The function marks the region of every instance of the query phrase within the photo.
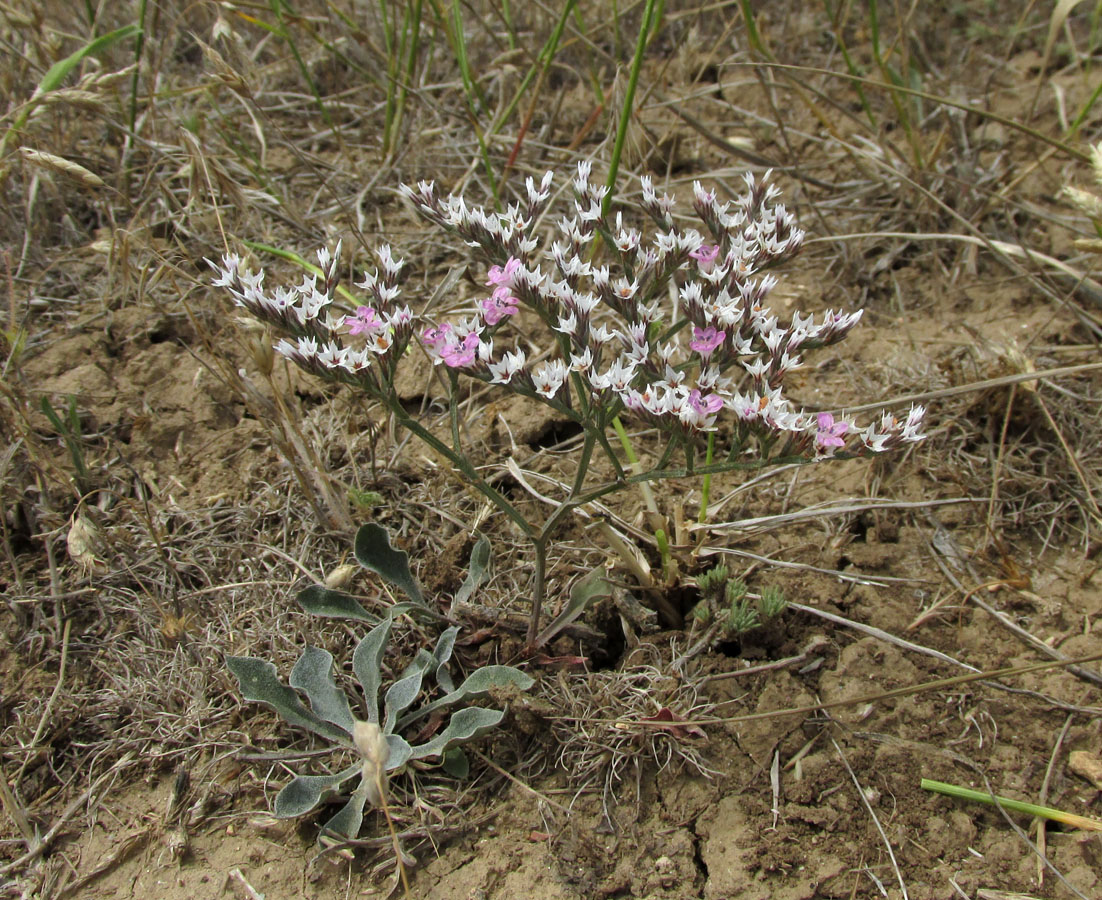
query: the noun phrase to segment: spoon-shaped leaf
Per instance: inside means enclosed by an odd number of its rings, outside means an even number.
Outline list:
[[[453,602],[453,609],[456,604],[467,602],[473,594],[483,579],[490,559],[490,541],[482,535],[472,550],[467,577],[456,593]]]
[[[368,613],[356,599],[347,593],[326,588],[320,585],[311,585],[298,593],[296,600],[305,612],[321,617],[354,619],[374,624],[378,622],[379,618]]]
[[[354,553],[357,560],[361,565],[376,573],[405,592],[411,599],[419,603],[425,603],[420,588],[410,572],[407,553],[392,548],[386,530],[376,523],[370,523],[362,526],[357,532],[354,545]]]
[[[289,682],[291,686],[306,693],[313,712],[325,720],[351,733],[355,722],[346,695],[336,686],[333,675],[333,656],[326,650],[313,647],[307,647],[291,672]]]
[[[473,673],[455,690],[433,702],[421,706],[397,721],[397,728],[402,729],[411,723],[437,709],[453,705],[463,699],[473,699],[487,695],[492,689],[514,686],[521,690],[526,690],[535,682],[532,678],[514,667],[499,665],[481,667]]]
[[[387,618],[369,632],[358,644],[353,654],[353,669],[363,688],[367,704],[368,722],[379,723],[378,693],[382,679],[381,664],[393,619]]]
[[[451,626],[442,633],[432,654],[434,663],[436,681],[446,693],[453,692],[455,688],[446,664],[451,659],[459,629],[458,626]]]
[[[388,746],[388,754],[386,770],[391,771],[401,768],[412,756],[412,749],[408,742],[399,735],[387,734],[386,738]]]
[[[346,840],[352,840],[358,837],[363,820],[363,810],[372,788],[371,782],[363,778],[347,802],[333,817],[328,820],[322,828],[322,834],[331,834]]]
[[[392,733],[398,716],[412,705],[421,691],[424,669],[417,669],[407,676],[393,683],[386,693],[384,702],[386,714],[383,732],[387,734]]]
[[[412,759],[418,759],[441,754],[454,744],[466,742],[489,732],[499,724],[504,715],[504,711],[475,707],[470,707],[458,711],[451,716],[447,727],[429,742],[412,748]]]
[[[344,746],[351,746],[350,737],[344,730],[314,714],[303,704],[294,690],[278,680],[276,667],[272,663],[257,658],[245,657],[226,657],[227,668],[238,678],[242,695],[245,699],[263,703],[272,707],[290,724],[303,728]]]
[[[280,818],[291,818],[304,815],[314,809],[326,798],[338,790],[342,784],[361,771],[361,765],[357,763],[338,773],[332,775],[312,776],[297,776],[280,791],[276,798],[273,809],[274,815]]]

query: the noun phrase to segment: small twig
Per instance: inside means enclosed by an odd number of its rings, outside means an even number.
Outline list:
[[[8,786],[6,777],[0,769],[0,799],[4,807],[22,835],[28,850],[34,850],[37,841],[37,837],[26,816],[25,812],[18,802]]]
[[[1052,774],[1062,746],[1074,718],[1074,714],[1069,714],[1055,742],[1038,796],[1038,806],[1048,806],[1048,795]],[[1035,819],[1038,829],[1037,844],[1041,854],[1045,855],[1047,838],[1046,825],[1047,820],[1042,816]],[[1043,885],[1044,868],[1038,858],[1037,865],[1037,877],[1038,885]]]
[[[938,691],[976,682],[989,687],[1010,689],[992,680],[1063,667],[1068,664],[1057,661],[1043,661],[1026,665],[1010,667],[984,672],[975,672],[950,678],[939,679],[880,692],[841,700],[752,713],[729,717],[701,716],[678,724],[701,726],[712,724],[732,724],[791,716],[801,716],[839,708],[860,706],[931,691]],[[1102,658],[1102,652],[1075,659],[1075,663],[1092,662]],[[1102,711],[1094,706],[1075,710],[1090,715],[1101,715]],[[666,723],[646,721],[634,723],[644,727],[666,727]],[[547,718],[558,721],[570,721],[577,717],[561,715]],[[589,717],[586,722],[614,722],[619,720]]]
[[[853,621],[829,612],[792,601],[788,601],[787,607],[807,613],[837,624],[850,628],[912,652],[916,652],[960,667],[972,672],[980,672],[981,670],[969,664],[965,663],[939,651],[913,643],[876,627]]]
[[[76,798],[65,807],[54,824],[36,846],[12,862],[0,867],[0,876],[6,875],[24,866],[46,851],[53,842],[60,836],[68,821],[80,807],[84,805],[104,780],[127,765],[134,757],[133,752],[129,752],[98,778]]]
[[[480,751],[474,749],[472,752],[485,764],[516,786],[543,802],[569,815],[573,811],[568,807],[563,805],[541,793],[496,764]]]
[[[28,746],[33,749],[37,745],[56,700],[64,683],[67,665],[69,641],[72,619],[66,619],[63,628],[61,654],[57,681],[44,709],[38,725]]]
[[[701,688],[708,684],[720,681],[763,673],[789,667],[807,661],[810,656],[824,647],[829,642],[824,635],[815,635],[798,655],[728,672],[720,673],[707,676],[697,683],[697,687]]]
[[[150,826],[139,832],[131,834],[116,842],[116,849],[93,870],[72,883],[65,886],[57,896],[61,898],[74,894],[114,869],[147,844],[153,836],[154,828]]]
[[[265,900],[265,895],[259,892],[251,885],[238,867],[229,870],[227,880],[237,881],[241,886],[249,900]]]
[[[837,742],[832,737],[831,742],[850,777],[885,846],[902,893],[904,900],[909,900],[908,892],[889,840],[879,820],[857,778]]]
[[[1039,652],[1053,659],[1066,662],[1070,657],[1050,646],[1013,622],[1002,613],[975,595],[980,590],[986,585],[980,585],[967,593],[966,598],[986,612],[1001,625]],[[1073,675],[1094,684],[1102,686],[1102,675],[1088,669],[1075,665],[1068,665],[1067,670]]]
[[[1065,887],[1081,900],[1088,900],[1088,898],[1074,887],[1029,838],[1027,834],[1015,823],[1004,806],[996,795],[986,774],[977,768],[976,772],[983,779],[985,788],[991,796],[994,805],[1007,823],[1021,839],[1038,857],[1045,866],[1062,882]]]

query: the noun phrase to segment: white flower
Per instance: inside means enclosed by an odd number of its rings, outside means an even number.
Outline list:
[[[580,373],[588,371],[593,366],[593,357],[592,350],[587,346],[581,354],[572,353],[570,359],[570,370]]]
[[[532,378],[533,384],[537,393],[552,400],[563,384],[567,376],[568,369],[562,360],[554,360],[547,363],[539,370],[533,373]]]
[[[618,331],[609,330],[606,326],[601,325],[591,329],[590,334],[591,342],[600,345],[604,345],[620,335]]]
[[[331,341],[325,344],[322,350],[317,356],[317,362],[328,368],[336,368],[344,365],[348,350]]]
[[[753,362],[743,361],[743,366],[746,370],[756,381],[760,381],[768,372],[770,367],[770,362],[762,358],[759,358]]]
[[[559,316],[558,323],[553,329],[565,335],[573,336],[577,329],[577,316],[572,310],[567,316]]]
[[[506,352],[501,361],[489,364],[489,370],[492,376],[491,383],[507,384],[518,372],[523,370],[526,359],[524,352],[518,349],[512,352]]]

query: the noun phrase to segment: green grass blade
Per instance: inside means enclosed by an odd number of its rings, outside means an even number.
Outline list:
[[[1008,810],[1059,822],[1074,827],[1094,831],[1102,831],[1102,822],[1075,814],[1051,808],[995,796],[991,794],[928,779],[921,779],[921,788],[961,799],[969,800],[1002,807]]]
[[[316,265],[308,261],[293,251],[286,250],[260,242],[242,240],[242,244],[252,251],[268,253],[294,263],[314,275],[324,277],[322,270]],[[355,305],[358,305],[358,300],[349,290],[342,285],[337,285],[336,292]]]
[[[99,54],[117,42],[139,34],[141,29],[138,24],[131,24],[101,36],[93,40],[66,58],[56,63],[47,71],[36,90],[36,95],[57,89],[69,73],[87,56]]]
[[[609,189],[602,203],[602,212],[607,215],[613,197],[618,174],[619,165],[634,106],[634,99],[645,49],[650,39],[652,30],[657,23],[657,14],[661,4],[655,0],[647,0],[633,58],[626,92],[610,161],[607,185]]]
[[[116,43],[140,33],[139,25],[131,24],[94,39],[67,57],[54,64],[45,74],[36,88],[30,102],[24,105],[0,141],[0,159],[5,155],[13,136],[21,131],[31,113],[37,104],[33,102],[39,97],[60,87],[64,80],[86,57],[103,52]]]
[[[132,135],[134,131],[137,115],[137,97],[142,56],[143,56],[147,6],[146,0],[139,0],[138,31],[135,41],[134,52],[134,70],[131,80],[131,90],[128,125]]]
[[[285,23],[284,11],[295,16],[292,9],[286,4],[285,0],[270,0],[270,7],[277,19],[278,24],[275,32],[286,44],[295,60],[304,79],[327,126],[335,127],[323,99],[319,88],[300,53],[292,33]]]

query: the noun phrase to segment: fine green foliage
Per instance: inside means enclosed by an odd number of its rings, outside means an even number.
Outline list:
[[[41,410],[48,419],[57,434],[64,442],[69,452],[75,471],[75,483],[81,495],[86,494],[90,488],[88,468],[84,457],[81,424],[76,405],[76,397],[70,394],[64,416],[57,411],[46,396],[42,397],[40,403]]]
[[[719,564],[697,578],[697,585],[702,598],[692,611],[692,620],[707,627],[704,643],[709,645],[720,641],[735,640],[756,629],[769,624],[780,616],[787,606],[782,591],[774,586],[765,587],[756,602],[750,600],[746,583],[741,578],[731,577],[726,565]]]
[[[389,775],[416,761],[437,758],[448,773],[464,773],[469,766],[459,746],[484,735],[500,724],[505,711],[463,704],[490,696],[494,690],[507,688],[528,689],[534,680],[511,666],[495,665],[478,668],[456,687],[448,668],[460,627],[450,626],[441,632],[432,651],[422,648],[395,677],[387,677],[386,651],[397,615],[424,605],[422,600],[392,606],[383,618],[371,617],[355,599],[338,591],[315,587],[304,590],[297,599],[305,611],[323,617],[337,616],[378,623],[356,644],[351,665],[362,695],[354,704],[337,682],[333,655],[322,648],[306,647],[284,685],[273,663],[253,657],[227,657],[226,664],[238,681],[243,698],[270,706],[288,723],[333,743],[335,749],[354,753],[358,760],[334,773],[296,776],[277,796],[272,810],[278,818],[294,818],[310,813],[359,774],[360,781],[340,810],[322,826],[322,835],[342,840],[354,839],[359,833],[366,804],[385,808]],[[406,554],[394,550],[381,526],[364,526],[357,535],[356,552],[360,563],[421,596],[408,568]],[[450,711],[445,723],[428,741],[417,744],[406,729],[433,713]],[[484,538],[475,546],[466,588],[469,594],[481,579],[489,558],[489,543]]]

